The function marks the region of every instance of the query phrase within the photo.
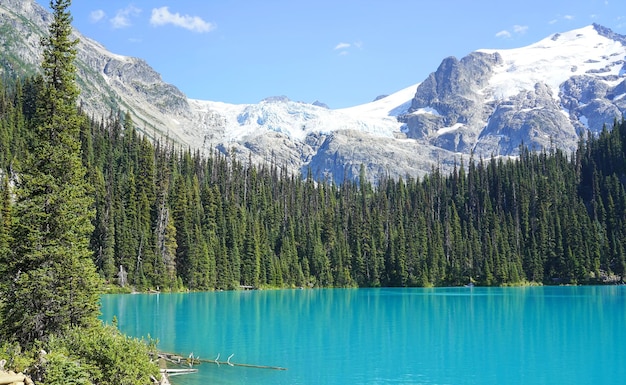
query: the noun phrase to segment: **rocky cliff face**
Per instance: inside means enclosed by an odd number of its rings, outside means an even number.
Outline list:
[[[80,40],[77,50],[77,81],[81,89],[80,103],[83,109],[89,114],[97,118],[108,116],[111,109],[131,112],[140,130],[152,137],[167,136],[172,139],[181,141],[178,131],[181,125],[176,117],[192,115],[186,96],[174,86],[163,82],[160,75],[143,60],[113,54],[101,45],[75,31],[73,37]],[[42,57],[40,38],[45,35],[52,18],[49,12],[33,0],[0,0],[0,71],[10,76],[26,76],[36,73]]]
[[[44,33],[40,26],[49,24],[51,18],[50,14],[32,1],[8,0],[0,0],[0,46],[2,54],[0,58],[0,71],[10,76],[16,76],[35,73],[35,63],[39,62],[41,57],[40,40]]]
[[[626,113],[626,38],[602,26],[595,25],[554,35],[529,46],[510,50],[480,50],[460,59],[449,57],[421,83],[361,106],[339,110],[330,110],[321,103],[307,104],[292,101],[285,97],[273,97],[252,105],[237,105],[188,99],[177,87],[163,82],[160,75],[143,60],[113,54],[98,43],[76,33],[81,42],[78,48],[77,66],[82,108],[96,118],[107,116],[112,108],[131,112],[138,129],[151,138],[165,137],[191,149],[205,151],[220,150],[244,161],[271,162],[305,175],[312,171],[314,178],[340,182],[358,177],[361,164],[374,182],[381,177],[421,176],[436,168],[445,172],[473,153],[475,157],[508,156],[517,155],[520,143],[535,149],[558,146],[566,150],[574,150],[580,134],[590,131],[597,132]],[[10,75],[30,74],[36,72],[41,56],[39,43],[51,19],[47,11],[32,0],[0,0],[0,71]]]
[[[431,138],[434,145],[453,152],[467,152],[471,150],[476,141],[476,137],[489,114],[489,108],[484,106],[485,98],[481,91],[487,84],[493,72],[493,67],[502,63],[502,59],[498,53],[490,54],[475,52],[459,60],[453,57],[445,58],[435,73],[430,74],[428,78],[420,84],[411,103],[411,107],[407,114],[399,118],[406,123],[406,133],[409,138]],[[454,130],[439,131],[443,128],[455,126],[460,125]]]
[[[505,101],[500,102],[494,105],[491,115],[485,127],[481,130],[474,149],[477,154],[488,157],[492,154],[511,155],[517,155],[521,143],[533,149],[551,148],[558,139],[559,146],[572,150],[577,144],[577,135],[573,124],[563,112],[548,86],[542,83],[537,83],[533,90],[525,90]]]

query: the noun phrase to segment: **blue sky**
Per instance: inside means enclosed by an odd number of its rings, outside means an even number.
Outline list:
[[[443,58],[450,56],[462,57],[479,48],[505,49],[525,46],[557,32],[562,32],[596,23],[626,36],[626,7],[622,0],[428,0],[156,0],[73,0],[71,8],[75,27],[88,37],[97,40],[114,53],[142,58],[163,75],[164,80],[175,85],[191,98],[236,103],[256,103],[267,96],[286,95],[291,99],[305,102],[322,101],[334,109],[371,102],[378,95],[391,93],[421,81],[437,68]],[[47,8],[49,0],[36,0]]]

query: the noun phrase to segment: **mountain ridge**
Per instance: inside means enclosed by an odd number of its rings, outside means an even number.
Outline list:
[[[448,57],[423,81],[369,103],[344,109],[331,109],[319,102],[311,104],[292,101],[285,97],[270,97],[256,104],[234,104],[190,99],[175,86],[164,82],[161,77],[145,60],[113,54],[100,44],[75,32],[80,41],[77,60],[82,109],[96,118],[109,116],[111,110],[130,111],[138,130],[153,139],[169,139],[182,146],[208,154],[216,150],[253,163],[271,162],[303,175],[310,173],[317,179],[330,179],[337,183],[358,178],[362,164],[372,182],[384,177],[421,176],[435,169],[449,171],[464,157],[516,156],[522,143],[535,150],[555,146],[570,151],[575,148],[579,135],[589,130],[595,132],[626,113],[626,38],[603,26],[595,24],[575,30],[554,34],[528,46],[506,50],[480,49],[460,59]],[[39,63],[38,37],[45,33],[51,15],[34,1],[0,0],[0,28],[7,32],[0,39],[0,66],[5,74],[12,74],[20,68],[33,68],[25,72],[32,73]]]

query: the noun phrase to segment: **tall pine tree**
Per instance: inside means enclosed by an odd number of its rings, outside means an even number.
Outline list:
[[[50,5],[53,11],[53,20],[49,28],[49,35],[41,40],[44,51],[42,66],[43,86],[39,95],[35,119],[36,126],[30,155],[21,170],[16,189],[15,218],[12,253],[8,256],[7,271],[10,284],[2,295],[4,302],[2,310],[3,332],[27,346],[37,340],[46,340],[50,335],[62,333],[70,327],[90,325],[97,320],[100,283],[93,264],[89,247],[89,238],[94,228],[91,222],[94,215],[90,188],[85,179],[86,172],[81,159],[81,146],[79,138],[81,121],[77,108],[78,89],[75,80],[76,69],[74,64],[77,40],[71,38],[71,16],[69,12],[70,0],[53,0]]]

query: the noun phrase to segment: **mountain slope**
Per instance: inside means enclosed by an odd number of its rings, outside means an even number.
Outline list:
[[[81,89],[80,104],[87,113],[97,118],[108,116],[112,108],[132,111],[139,130],[152,137],[167,136],[181,143],[185,140],[179,133],[177,117],[191,114],[186,96],[174,86],[164,83],[160,75],[143,60],[114,54],[108,51],[101,45],[75,31],[73,38],[80,39],[77,56],[78,83]],[[50,13],[33,0],[0,0],[0,72],[8,76],[27,76],[36,73],[41,60],[42,51],[39,43],[40,39],[47,31],[48,25],[51,21]]]
[[[164,83],[159,75],[144,60],[112,54],[96,42],[76,33],[81,41],[78,54],[79,84],[82,90],[81,102],[84,109],[97,118],[109,115],[111,108],[130,111],[139,130],[152,138],[169,138],[182,146],[205,152],[219,150],[246,161],[250,158],[255,162],[273,162],[294,172],[312,173],[315,178],[329,178],[340,184],[343,180],[357,178],[362,164],[373,181],[383,176],[420,176],[436,168],[446,171],[471,153],[483,157],[516,155],[521,143],[539,150],[554,145],[571,151],[576,145],[579,135],[588,129],[596,132],[626,112],[626,38],[597,24],[580,29],[553,35],[529,46],[510,50],[478,50],[459,60],[452,57],[444,59],[438,69],[421,82],[369,104],[331,111],[320,103],[310,104],[291,101],[284,97],[269,98],[256,104],[238,105],[189,99],[175,86]],[[10,76],[34,73],[40,60],[39,38],[46,30],[51,15],[32,0],[0,0],[0,69]]]

